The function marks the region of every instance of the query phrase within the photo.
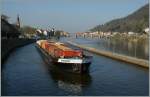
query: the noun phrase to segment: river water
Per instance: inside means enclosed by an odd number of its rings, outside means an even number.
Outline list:
[[[111,39],[99,38],[101,39],[97,38],[85,38],[80,37],[76,38],[72,38],[70,39],[79,44],[83,44],[87,46],[93,47],[97,49],[108,51],[115,53],[122,54],[128,56],[134,57],[142,59],[149,60],[149,45],[148,41],[144,42],[135,42],[119,41],[121,40],[117,41],[118,40],[114,41],[110,40]]]
[[[91,65],[90,66],[90,70],[89,74],[83,75],[79,75],[71,74],[64,72],[63,72],[56,67],[49,67],[50,62],[48,65],[44,60],[44,59],[36,48],[34,43],[29,45],[17,49],[17,50],[10,54],[9,58],[7,60],[4,64],[4,66],[2,70],[2,78],[1,82],[2,92],[1,90],[2,95],[12,95],[33,96],[31,95],[37,96],[41,95],[42,96],[57,96],[62,95],[60,96],[69,95],[85,95],[92,96],[90,95],[109,96],[125,95],[132,96],[130,95],[138,96],[149,95],[149,70],[145,68],[140,67],[130,64],[114,60],[88,52],[85,52],[93,56],[93,61]]]

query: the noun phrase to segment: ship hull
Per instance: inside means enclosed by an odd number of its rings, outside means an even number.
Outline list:
[[[88,73],[89,71],[89,67],[91,63],[92,62],[88,60],[84,60],[84,61],[80,59],[76,59],[70,58],[71,59],[60,58],[56,58],[52,56],[42,48],[40,46],[36,45],[37,48],[43,56],[45,59],[46,57],[47,62],[51,64],[52,65],[58,66],[62,71],[65,71],[73,73],[80,73],[78,74]]]

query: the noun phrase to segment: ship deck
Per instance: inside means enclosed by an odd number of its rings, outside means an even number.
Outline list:
[[[56,43],[51,43],[56,46],[60,49],[64,51],[67,50],[74,50],[70,48],[62,45],[63,44],[58,42]]]

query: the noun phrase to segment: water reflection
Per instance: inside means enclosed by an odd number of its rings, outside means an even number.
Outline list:
[[[149,43],[148,43],[144,45],[144,53],[148,59],[149,57]]]
[[[60,80],[58,80],[58,86],[59,88],[69,92],[75,93],[78,94],[76,93],[81,93],[82,89],[81,85],[69,84],[64,82]]]
[[[58,67],[56,66],[51,66],[50,70],[49,71],[51,78],[54,80],[58,87],[59,88],[63,90],[71,93],[76,94],[82,93],[82,89],[83,87],[87,87],[91,82],[91,76],[88,74],[81,75],[79,74],[69,73],[62,70]]]
[[[82,44],[93,47],[99,49],[109,51],[116,53],[123,54],[129,56],[135,57],[148,60],[149,58],[149,45],[148,40],[134,41],[121,40],[121,39],[119,40],[103,39],[104,38],[100,39],[91,39],[77,38],[79,39],[74,39],[74,41],[80,44]]]
[[[126,41],[122,40],[118,41],[116,40],[112,41],[110,40],[106,40],[109,44],[109,46],[107,47],[103,45],[105,48],[112,48],[113,46],[113,50],[109,49],[109,50],[114,52],[117,53],[124,54],[130,56],[144,59],[148,59],[149,58],[148,43],[146,42],[142,42],[142,43],[139,41]]]

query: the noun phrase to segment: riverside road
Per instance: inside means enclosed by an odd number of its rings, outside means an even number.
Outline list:
[[[48,66],[52,63],[47,64],[44,60],[39,52],[36,48],[34,42],[33,44],[27,45],[18,49],[11,53],[9,57],[4,64],[4,66],[2,70],[2,78],[1,82],[2,90],[2,95],[20,95],[29,96],[33,95],[35,96],[39,95],[46,96],[69,95],[88,95],[88,96],[92,95],[96,95],[103,96],[101,95],[110,96],[108,95],[115,96],[120,95],[129,96],[133,95],[136,96],[140,96],[149,95],[149,69],[126,63],[118,61],[105,57],[88,52],[85,52],[93,56],[93,61],[90,67],[90,71],[89,74],[80,76],[81,75],[73,75],[66,73],[60,71],[62,70],[55,70],[57,69]]]

